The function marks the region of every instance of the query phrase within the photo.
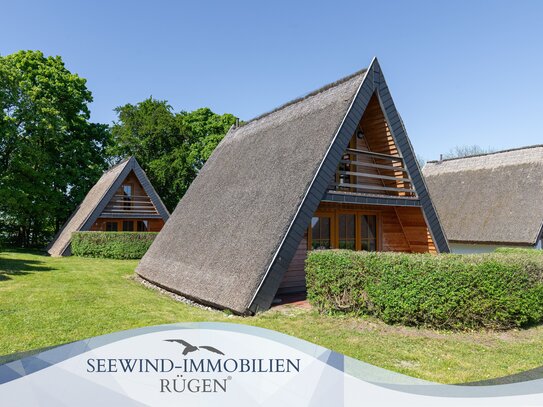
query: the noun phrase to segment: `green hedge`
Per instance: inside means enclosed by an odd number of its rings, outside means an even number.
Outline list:
[[[500,247],[502,248],[498,248],[494,251],[497,253],[508,254],[521,254],[539,256],[543,256],[543,250],[530,248],[522,248],[504,247]]]
[[[306,261],[308,299],[320,312],[366,314],[376,316],[387,323],[431,327],[442,329],[474,329],[485,328],[499,330],[525,326],[543,321],[543,257],[523,254],[496,253],[480,255],[377,253],[327,250],[310,252]]]
[[[150,232],[73,232],[72,237],[71,246],[72,254],[77,256],[119,259],[141,259],[152,243],[158,233]]]

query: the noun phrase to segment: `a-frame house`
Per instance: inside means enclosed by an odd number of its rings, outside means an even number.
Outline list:
[[[105,172],[89,192],[46,249],[51,256],[66,256],[71,254],[71,234],[76,231],[93,231],[130,232],[134,231],[147,232],[159,232],[169,217],[169,213],[149,181],[145,173],[133,156],[123,160]]]
[[[402,121],[396,109],[378,62],[375,58],[369,68],[313,92],[239,126],[232,128],[214,152],[137,268],[137,273],[148,281],[203,303],[232,310],[240,314],[250,314],[269,308],[277,293],[305,290],[304,260],[307,250],[335,248],[363,250],[419,252],[448,252],[448,244],[433,206]]]

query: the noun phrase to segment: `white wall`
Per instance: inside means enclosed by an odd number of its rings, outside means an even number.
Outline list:
[[[449,242],[449,246],[452,253],[462,254],[477,253],[484,253],[493,252],[496,248],[501,247],[520,247],[518,246],[497,245],[479,244],[473,244],[457,243]],[[542,249],[542,244],[541,239],[535,247],[535,248]],[[528,248],[534,248],[534,246],[522,246]]]

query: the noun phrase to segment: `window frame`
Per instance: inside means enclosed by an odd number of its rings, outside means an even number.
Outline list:
[[[325,213],[321,214],[316,213],[311,217],[311,221],[315,217],[324,218],[328,218],[329,220],[330,234],[330,249],[334,248],[334,240],[333,242],[335,231],[335,225],[334,218],[330,215]],[[310,224],[308,230],[308,249],[310,250],[314,250],[312,246],[313,242],[312,235],[312,230],[313,228],[311,222]]]
[[[381,213],[377,210],[376,211],[364,209],[364,210],[336,208],[338,209],[318,210],[311,217],[329,217],[331,222],[330,226],[331,240],[331,249],[339,249],[339,221],[340,215],[355,215],[355,251],[361,251],[362,240],[361,231],[362,216],[366,215],[371,216],[375,216],[376,226],[376,251],[382,251]],[[307,250],[313,250],[312,245],[312,228],[310,224],[307,231]]]
[[[121,226],[122,232],[134,232],[134,220],[122,220],[121,222]],[[125,230],[125,224],[131,224],[131,230]]]
[[[118,232],[119,230],[119,226],[117,221],[108,221],[104,222],[105,231],[108,232]],[[108,225],[115,225],[115,230],[110,230],[108,229]]]

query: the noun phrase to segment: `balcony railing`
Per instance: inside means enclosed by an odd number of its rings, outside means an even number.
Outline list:
[[[148,196],[132,196],[114,195],[114,196],[103,211],[105,213],[113,215],[118,214],[131,214],[152,215],[159,214],[151,200]]]
[[[416,192],[414,188],[413,183],[405,167],[404,161],[401,156],[380,153],[356,149],[348,148],[344,157],[340,162],[339,167],[336,173],[334,180],[330,183],[328,192],[336,194],[355,195],[379,195],[409,197],[416,197]]]

